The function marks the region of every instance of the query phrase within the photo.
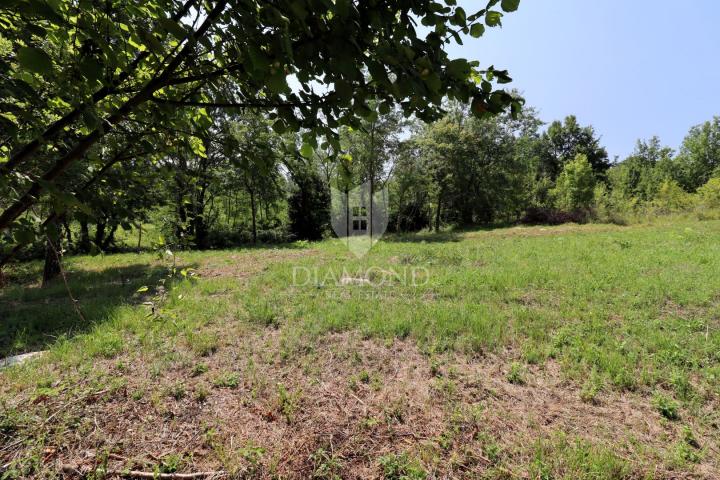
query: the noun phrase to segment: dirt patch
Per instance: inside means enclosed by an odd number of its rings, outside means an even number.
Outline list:
[[[575,234],[591,234],[622,231],[627,228],[622,226],[597,224],[582,225],[576,224],[569,224],[560,226],[519,226],[511,228],[464,233],[462,238],[502,237],[500,238],[523,237],[536,237]]]
[[[311,249],[301,250],[264,249],[260,250],[230,255],[229,257],[207,257],[199,266],[197,271],[201,276],[206,278],[219,277],[230,277],[242,279],[247,278],[262,272],[272,265],[290,260],[303,258],[316,255],[320,252]]]
[[[239,476],[254,478],[307,478],[323,474],[325,478],[376,478],[383,475],[381,460],[405,453],[421,463],[430,478],[475,478],[494,469],[506,477],[529,478],[534,441],[548,439],[560,432],[596,445],[606,445],[633,466],[633,478],[650,473],[657,478],[684,478],[664,465],[667,450],[683,435],[678,424],[663,421],[643,394],[611,392],[599,395],[594,404],[582,402],[578,388],[564,380],[558,365],[552,361],[526,371],[524,385],[508,382],[509,353],[476,359],[455,355],[427,356],[411,341],[378,342],[348,332],[311,340],[273,329],[251,330],[238,324],[232,332],[224,325],[221,345],[210,357],[193,357],[182,343],[174,346],[173,359],[159,375],[150,368],[158,359],[118,359],[96,363],[95,368],[107,374],[110,387],[93,392],[65,394],[39,399],[18,399],[25,408],[46,419],[30,439],[43,434],[48,441],[40,454],[42,467],[55,472],[60,464],[69,464],[86,473],[106,461],[110,468],[150,469],[175,462],[178,471],[228,470]],[[0,448],[2,465],[29,454],[21,432]],[[711,451],[696,469],[694,478],[718,478],[717,450]],[[695,432],[701,445],[714,445],[711,435]],[[112,378],[123,380],[115,388]]]

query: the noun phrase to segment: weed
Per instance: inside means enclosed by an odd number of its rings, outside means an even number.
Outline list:
[[[335,456],[332,452],[329,452],[321,447],[311,455],[310,460],[313,465],[312,479],[333,480],[340,480],[341,478],[340,474],[342,467],[342,463],[339,457]]]
[[[248,302],[246,305],[249,321],[266,327],[279,328],[279,320],[275,311],[267,301],[256,301],[254,302]]]
[[[680,419],[679,408],[678,403],[662,394],[657,393],[653,396],[652,403],[656,410],[664,417],[669,420],[674,421]]]
[[[197,377],[202,375],[208,371],[208,367],[207,364],[203,363],[199,363],[194,365],[192,369],[191,374],[193,377]]]
[[[510,368],[506,376],[507,381],[512,384],[519,385],[523,385],[526,383],[525,376],[525,370],[523,366],[516,362],[513,362],[510,366]]]
[[[593,371],[584,383],[580,392],[580,398],[583,402],[591,404],[597,404],[597,397],[603,387],[602,377],[595,372],[597,371]]]
[[[194,392],[194,398],[196,402],[201,403],[205,402],[209,396],[210,392],[208,388],[205,385],[201,384],[196,386]]]
[[[441,365],[439,361],[436,359],[432,359],[430,363],[430,372],[433,377],[441,377],[442,375]]]
[[[301,392],[297,390],[293,392],[288,391],[283,384],[277,384],[278,406],[278,410],[285,418],[288,424],[292,423],[293,418],[296,411],[299,406],[301,397]]]
[[[13,435],[20,427],[24,422],[24,414],[15,408],[9,407],[3,404],[0,413],[0,434],[7,436]]]
[[[168,387],[168,395],[178,401],[184,398],[186,394],[186,389],[184,384],[178,382]]]
[[[172,474],[177,472],[185,465],[185,461],[182,455],[176,454],[169,454],[162,459],[160,466],[160,473]]]
[[[221,372],[213,381],[213,386],[220,388],[229,388],[233,389],[238,388],[240,382],[240,378],[238,374],[234,372]]]
[[[191,332],[187,334],[187,337],[192,349],[195,354],[204,357],[211,355],[217,351],[219,343],[218,335],[213,332],[202,331],[200,332]]]
[[[407,400],[403,398],[399,398],[392,401],[384,408],[384,413],[387,423],[404,423],[408,406]]]
[[[427,478],[427,474],[417,460],[412,459],[405,453],[399,454],[391,454],[383,456],[379,459],[382,472],[383,478],[387,480],[423,480]]]

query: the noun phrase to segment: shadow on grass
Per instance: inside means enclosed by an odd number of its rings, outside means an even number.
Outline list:
[[[387,234],[383,237],[383,241],[391,243],[436,243],[459,242],[461,239],[461,232],[452,231],[436,233],[432,232],[408,233],[399,233]]]
[[[45,349],[61,336],[70,337],[89,330],[95,324],[109,319],[114,309],[121,305],[140,302],[136,292],[142,286],[154,287],[167,273],[167,268],[160,265],[133,264],[96,271],[72,271],[67,273],[68,283],[74,297],[79,301],[79,305],[85,319],[80,318],[73,306],[62,278],[58,278],[44,288],[37,286],[14,286],[0,290],[0,358],[30,351]]]

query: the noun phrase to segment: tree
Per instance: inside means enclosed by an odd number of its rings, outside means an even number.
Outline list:
[[[52,194],[51,184],[62,190],[64,173],[127,122],[153,120],[157,111],[172,111],[186,107],[227,108],[259,108],[267,112],[277,132],[307,128],[337,144],[335,129],[342,124],[356,127],[369,112],[368,101],[374,98],[382,110],[400,104],[405,114],[428,120],[441,116],[443,97],[472,103],[474,114],[483,115],[497,114],[509,105],[516,111],[521,101],[494,87],[492,82],[509,82],[507,72],[492,69],[481,71],[477,62],[449,58],[445,46],[452,41],[461,42],[460,34],[482,35],[485,26],[500,26],[502,12],[493,9],[498,0],[490,0],[486,7],[470,16],[453,1],[416,0],[390,3],[305,0],[217,0],[212,2],[165,0],[130,3],[85,2],[79,10],[72,2],[43,2],[11,0],[0,6],[2,83],[7,86],[0,109],[3,130],[11,134],[0,146],[3,210],[0,214],[0,232],[11,226],[43,195]],[[501,2],[504,11],[516,10],[519,0]],[[293,74],[301,86],[293,91],[286,81]],[[414,25],[415,20],[432,29],[420,35]]]
[[[638,140],[634,151],[627,159],[611,168],[608,173],[608,178],[613,189],[622,196],[626,198],[636,198],[642,201],[648,201],[654,198],[663,182],[673,176],[673,150],[668,147],[663,147],[658,137],[653,137],[647,141]]]
[[[519,140],[536,135],[539,124],[532,110],[522,111],[514,118],[508,115],[501,115],[491,118],[479,119],[468,116],[460,107],[441,120],[422,129],[415,137],[422,160],[431,179],[430,191],[434,202],[434,223],[437,230],[443,221],[461,225],[467,225],[514,219],[522,212],[527,193],[526,185],[530,175],[530,160],[523,155],[527,143]]]
[[[569,115],[562,123],[558,121],[553,122],[542,137],[538,177],[546,176],[553,180],[559,175],[566,163],[571,162],[580,154],[586,157],[597,177],[602,178],[610,166],[606,150],[600,146],[600,140],[596,136],[594,129],[590,126],[584,127],[580,126],[575,116]]]
[[[720,210],[720,177],[713,177],[704,185],[700,187],[697,191],[700,203],[704,208],[712,210]]]
[[[279,200],[283,194],[283,186],[279,169],[282,161],[281,150],[281,138],[273,132],[269,123],[264,117],[256,115],[244,115],[241,120],[231,123],[231,129],[233,141],[226,146],[232,165],[231,171],[235,179],[241,181],[241,186],[250,198],[251,231],[253,244],[258,242],[258,212],[261,203],[268,204]]]
[[[288,200],[288,212],[290,232],[295,239],[306,240],[320,240],[329,229],[330,223],[330,207],[331,197],[328,183],[323,178],[317,165],[311,160],[298,155],[293,158],[289,158],[286,162],[292,180]]]
[[[676,180],[686,191],[693,192],[706,183],[720,167],[720,117],[715,116],[712,120],[691,128],[683,142],[678,156],[675,161],[676,175]]]
[[[676,181],[669,179],[662,183],[655,197],[652,202],[652,205],[664,213],[668,213],[679,212],[684,210],[691,206],[692,202],[692,198],[690,194],[683,189]]]
[[[588,209],[591,205],[593,200],[596,180],[592,167],[586,156],[582,154],[578,154],[574,159],[566,164],[558,178],[556,186],[552,193],[557,208],[568,212]]]

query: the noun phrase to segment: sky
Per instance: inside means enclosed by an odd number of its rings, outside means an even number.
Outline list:
[[[481,39],[466,38],[463,45],[449,48],[450,56],[479,60],[484,67],[491,65],[508,71],[515,81],[509,86],[520,90],[528,104],[538,109],[542,120],[548,123],[574,113],[582,125],[593,125],[612,160],[616,155],[623,159],[633,151],[636,141],[658,135],[664,145],[677,149],[691,126],[705,122],[720,114],[720,0],[521,0],[519,11],[504,15],[502,28],[488,29]],[[469,15],[481,8],[482,0],[458,0]]]

